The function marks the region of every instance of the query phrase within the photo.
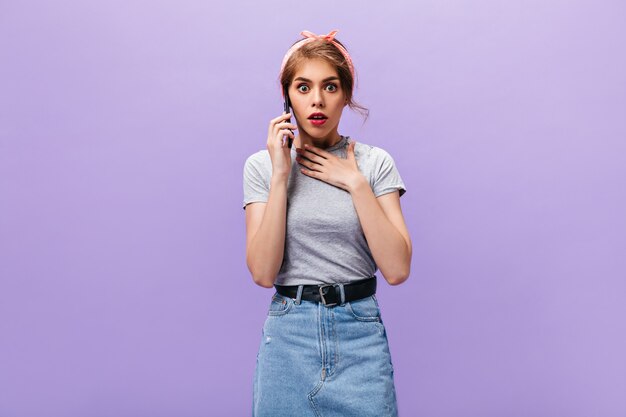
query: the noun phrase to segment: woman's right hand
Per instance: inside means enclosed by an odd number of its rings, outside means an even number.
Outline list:
[[[295,140],[295,134],[288,129],[296,130],[297,126],[287,121],[291,117],[291,113],[284,113],[280,116],[271,120],[268,131],[267,148],[270,155],[273,170],[272,175],[281,175],[288,176],[291,170],[291,148],[288,147],[288,140],[282,141],[285,135]]]

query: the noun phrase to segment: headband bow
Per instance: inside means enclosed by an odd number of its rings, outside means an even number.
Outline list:
[[[336,41],[334,39],[339,30],[333,30],[325,35],[317,35],[312,32],[303,29],[300,34],[306,38],[297,41],[287,52],[282,61],[280,72],[281,75],[288,60],[295,51],[305,44],[315,40],[322,39],[333,44],[342,54],[346,60],[353,78],[355,80],[355,75],[352,60],[347,50]]]
[[[326,35],[317,35],[309,31],[305,30],[301,31],[301,35],[305,36],[306,38],[323,39],[328,40],[326,41],[332,42],[338,32],[338,30],[334,30],[330,32]]]

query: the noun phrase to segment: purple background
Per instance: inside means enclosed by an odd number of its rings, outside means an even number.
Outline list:
[[[316,2],[102,1],[12,2],[0,2],[0,417],[249,416],[255,358],[272,290],[254,285],[245,264],[245,217],[242,208],[242,165],[249,154],[265,147],[267,124],[282,111],[277,75],[283,54],[304,29],[323,34],[335,29],[352,54],[359,78],[355,98],[372,111],[367,123],[346,109],[339,132],[390,151],[409,190],[401,201],[414,246],[411,278],[401,286],[390,287],[379,274],[379,298],[394,362],[400,415],[428,417],[626,416],[626,115],[625,3],[616,1],[524,1]]]

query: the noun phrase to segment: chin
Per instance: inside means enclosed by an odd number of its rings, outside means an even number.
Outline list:
[[[324,129],[314,128],[310,129],[310,128],[298,125],[298,130],[302,133],[304,133],[310,137],[316,139],[321,140],[326,138],[333,130],[334,126],[325,126]]]
[[[328,132],[317,130],[313,130],[313,131],[301,128],[300,131],[305,133],[312,138],[319,139],[321,139],[327,136]]]

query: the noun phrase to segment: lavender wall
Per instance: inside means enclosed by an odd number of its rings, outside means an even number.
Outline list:
[[[626,4],[616,1],[540,1],[298,2],[102,1],[3,2],[0,8],[0,417],[136,417],[249,416],[255,358],[271,291],[254,285],[245,265],[245,219],[242,207],[242,166],[248,154],[264,148],[268,121],[282,112],[276,76],[283,54],[303,29],[325,34],[334,28],[353,55],[359,78],[356,98],[372,111],[364,126],[357,114],[345,111],[339,132],[384,148],[393,155],[409,190],[401,200],[414,245],[412,273],[407,283],[393,288],[379,280],[379,298],[392,352],[401,415],[425,417],[622,417],[626,415],[626,217],[626,61],[624,51]]]

